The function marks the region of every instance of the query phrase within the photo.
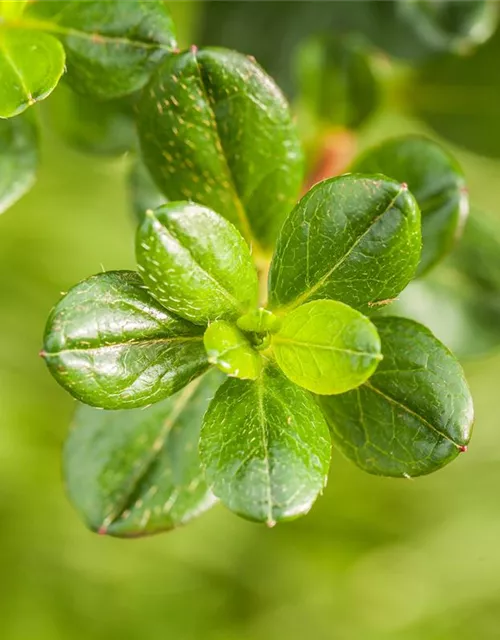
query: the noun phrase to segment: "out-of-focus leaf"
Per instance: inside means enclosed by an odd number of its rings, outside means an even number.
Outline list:
[[[489,0],[398,0],[397,7],[402,20],[433,48],[437,50],[444,50],[462,53],[474,46],[484,43],[495,31],[498,21],[498,2]]]
[[[53,309],[48,320],[45,333],[43,357],[56,380],[77,399],[87,404],[107,409],[135,408],[153,403],[171,395],[200,375],[209,367],[203,344],[203,331],[198,327],[169,313],[147,290],[137,273],[125,271],[114,271],[92,276],[72,288]]]
[[[460,365],[453,355],[424,327],[408,319],[388,317],[375,320],[381,340],[384,358],[373,376],[362,386],[343,395],[319,397],[319,402],[331,428],[333,441],[346,456],[367,472],[379,475],[402,477],[412,477],[433,472],[452,461],[469,442],[474,417],[472,399]]]
[[[39,0],[30,4],[22,19],[23,24],[58,35],[66,49],[68,70],[67,79],[75,91],[94,98],[105,100],[130,94],[142,88],[159,62],[176,47],[174,26],[169,12],[164,3],[156,0],[145,2],[138,0],[61,0],[53,3]]]
[[[194,50],[171,56],[164,62],[144,92],[140,108],[138,126],[144,160],[156,182],[171,200],[192,200],[211,208],[235,224],[255,252],[270,249],[284,219],[293,205],[300,189],[302,177],[302,151],[286,100],[274,82],[254,61],[239,53],[220,49]]]
[[[456,160],[438,144],[424,137],[411,135],[388,140],[370,149],[354,162],[353,171],[367,173],[381,173],[401,182],[407,183],[410,190],[417,200],[422,216],[422,255],[416,274],[421,275],[430,269],[452,249],[462,230],[469,210],[468,196],[463,173]]]
[[[404,185],[380,175],[370,176],[358,174],[350,174],[321,182],[310,190],[300,201],[290,214],[281,230],[269,274],[270,305],[284,313],[306,302],[317,299],[339,300],[363,312],[367,312],[394,299],[411,279],[419,262],[421,247],[420,212],[415,199]]]
[[[133,211],[138,222],[142,223],[146,210],[154,210],[166,203],[168,199],[159,189],[154,182],[148,170],[145,166],[140,157],[136,157],[133,162],[128,175],[128,184],[129,194]]]
[[[0,22],[0,118],[8,118],[18,115],[37,102],[46,98],[56,87],[64,71],[65,61],[65,53],[63,47],[59,41],[51,35],[33,30],[10,29]]]
[[[370,320],[357,311],[340,302],[332,300],[317,300],[298,307],[283,318],[281,329],[273,336],[272,344],[277,363],[288,378],[300,386],[316,393],[329,395],[343,393],[360,385],[372,375],[381,359],[380,340],[376,329]]]
[[[209,509],[216,502],[205,482],[198,455],[198,440],[203,415],[223,376],[212,370],[170,398],[147,408],[122,411],[105,411],[81,405],[77,409],[72,428],[65,445],[63,462],[65,481],[70,499],[89,527],[98,533],[121,537],[136,537],[167,531],[186,523]]]
[[[224,318],[235,319],[257,304],[258,290],[257,274],[248,247],[236,228],[224,218],[204,206],[188,202],[171,202],[154,211],[148,210],[144,220],[137,232],[136,253],[138,268],[145,282],[158,300],[173,312],[191,322],[204,325],[211,321]]]
[[[31,188],[35,181],[38,162],[38,142],[36,126],[31,117],[26,114],[12,119],[0,121],[0,213],[2,213],[16,202]]]
[[[200,438],[200,456],[206,472],[207,481],[217,497],[231,510],[244,517],[273,526],[277,522],[294,518],[307,513],[326,483],[330,459],[330,439],[326,422],[311,395],[288,380],[277,368],[269,367],[255,382],[229,378],[217,392],[205,415]]]
[[[247,338],[234,324],[221,320],[210,324],[204,335],[204,342],[209,362],[215,365],[223,372],[230,376],[245,379],[255,380],[260,374],[262,367],[262,359],[258,352],[254,349]]]

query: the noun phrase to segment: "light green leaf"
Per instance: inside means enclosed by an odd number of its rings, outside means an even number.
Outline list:
[[[63,462],[65,480],[69,497],[89,528],[99,533],[120,537],[136,537],[167,531],[184,524],[208,510],[215,503],[215,498],[207,488],[198,455],[198,440],[203,415],[223,376],[217,372],[211,371],[171,397],[149,408],[123,411],[105,411],[81,405],[77,409],[70,434],[65,444]]]
[[[31,118],[27,114],[12,119],[0,121],[0,213],[4,212],[25,194],[34,185],[38,163],[38,139],[36,127]]]
[[[399,477],[413,477],[433,472],[450,462],[468,446],[473,422],[472,399],[461,368],[454,356],[425,327],[407,319],[386,317],[375,321],[382,343],[383,360],[370,380],[357,389],[340,396],[319,397],[319,402],[331,428],[333,441],[344,454],[364,470],[374,474]]]
[[[8,118],[18,115],[37,102],[46,98],[57,85],[63,73],[65,64],[65,54],[61,43],[51,35],[41,32],[18,29],[8,29],[0,22],[0,118]]]
[[[132,408],[151,404],[171,395],[207,370],[209,364],[206,357],[201,329],[171,314],[149,294],[138,274],[127,271],[112,271],[93,276],[73,287],[59,302],[52,311],[46,326],[43,356],[52,374],[61,385],[75,397],[84,403],[107,409]]]
[[[204,335],[204,342],[209,362],[215,365],[223,372],[230,376],[242,379],[255,379],[260,375],[262,368],[262,358],[242,332],[234,325],[225,321],[217,321],[209,325]]]
[[[462,230],[469,211],[468,195],[462,170],[455,159],[438,144],[424,137],[410,135],[388,140],[369,150],[354,162],[352,170],[356,172],[369,173],[382,173],[400,182],[407,183],[410,190],[417,200],[422,216],[422,254],[417,273],[421,275],[430,269],[452,249]]]
[[[248,248],[240,234],[233,225],[210,209],[188,202],[171,202],[154,211],[148,211],[142,224],[138,229],[136,243],[136,254],[139,270],[145,282],[157,299],[169,309],[180,316],[197,324],[205,325],[211,320],[236,318],[257,303],[258,289],[257,275]]]
[[[239,515],[272,526],[277,522],[294,518],[307,513],[326,483],[330,457],[330,440],[327,426],[321,412],[309,393],[293,384],[276,368],[270,367],[255,381],[246,381],[230,378],[218,390],[205,415],[200,438],[200,456],[205,469],[208,484],[227,507]]]
[[[376,329],[369,319],[345,304],[331,300],[317,300],[299,307],[283,318],[281,330],[272,337],[272,346],[278,364],[288,378],[300,386],[316,393],[329,395],[343,393],[360,385],[372,375],[382,357],[379,337]]]
[[[368,312],[396,297],[411,279],[419,262],[421,246],[420,213],[416,201],[404,185],[383,176],[369,176],[350,174],[321,182],[311,189],[294,208],[281,230],[269,275],[270,306],[281,314],[315,299],[332,299],[341,301],[363,312]]]
[[[271,312],[264,308],[258,308],[250,311],[246,314],[237,319],[237,325],[240,329],[246,332],[259,334],[276,333],[281,326],[281,320]]]
[[[133,211],[138,222],[142,224],[147,209],[155,210],[168,201],[168,197],[164,196],[155,184],[149,172],[139,157],[134,159],[128,175],[128,187]]]
[[[195,50],[168,57],[144,92],[138,124],[144,160],[156,182],[170,199],[187,199],[208,206],[235,224],[256,253],[269,250],[284,219],[293,205],[300,189],[302,176],[302,154],[297,134],[285,99],[273,81],[254,61],[239,53],[221,49]]]
[[[19,23],[27,28],[40,29],[56,35],[62,40],[67,54],[68,80],[74,90],[88,96],[104,100],[120,97],[134,92],[142,88],[159,62],[176,48],[174,27],[170,14],[164,3],[154,0],[146,2],[138,0],[62,0],[55,2],[33,1]]]

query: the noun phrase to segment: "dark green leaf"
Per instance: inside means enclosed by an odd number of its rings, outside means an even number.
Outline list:
[[[205,414],[200,440],[200,456],[206,471],[207,482],[214,492],[229,509],[242,516],[271,526],[280,521],[294,518],[307,513],[326,483],[330,457],[330,438],[325,420],[310,394],[292,383],[276,368],[272,367],[265,370],[257,381],[246,381],[229,378],[218,391]]]
[[[298,108],[323,126],[330,125],[354,129],[363,124],[376,109],[380,99],[378,82],[375,76],[367,47],[363,47],[357,39],[331,36],[315,36],[303,43],[299,49],[297,57],[297,81],[299,93]]]
[[[9,118],[19,114],[37,102],[47,97],[57,85],[63,73],[65,64],[65,54],[61,43],[51,35],[40,32],[18,29],[10,29],[3,25],[0,19],[0,118]]]
[[[375,320],[381,339],[384,358],[375,373],[366,384],[341,396],[319,397],[319,401],[331,428],[333,440],[345,455],[368,473],[399,477],[413,477],[433,472],[452,461],[469,442],[473,421],[472,399],[459,363],[449,351],[424,327],[408,319],[387,317]]]
[[[11,206],[27,192],[35,182],[38,163],[38,143],[36,127],[31,118],[26,115],[0,122],[0,214]]]
[[[173,202],[165,205],[154,211],[148,210],[144,220],[137,233],[136,254],[140,272],[145,282],[157,299],[169,309],[184,318],[198,324],[202,324],[222,318],[236,318],[257,303],[258,289],[257,275],[247,246],[236,228],[226,220],[209,209],[189,202]]]
[[[301,386],[316,393],[329,395],[343,393],[360,385],[372,375],[381,359],[380,339],[374,326],[369,319],[345,304],[331,300],[317,300],[301,306],[284,317],[280,331],[273,336],[272,344],[277,363],[290,380]]]
[[[172,394],[203,373],[208,367],[201,329],[171,314],[149,294],[138,274],[127,271],[113,271],[93,276],[73,287],[60,301],[51,312],[46,329],[43,356],[52,374],[61,385],[75,397],[85,403],[107,409],[133,408],[156,402]]]
[[[398,0],[398,5],[399,14],[406,24],[434,49],[464,53],[473,46],[481,44],[491,37],[496,28],[498,20],[498,3],[488,0]]]
[[[234,223],[256,252],[270,248],[285,217],[295,201],[300,188],[302,175],[302,155],[298,138],[286,101],[275,84],[254,61],[239,53],[218,49],[193,51],[169,57],[160,68],[145,91],[140,110],[139,131],[144,159],[157,183],[170,199],[188,199],[210,207]]]
[[[157,64],[176,47],[173,21],[164,3],[154,0],[147,2],[136,0],[61,0],[57,2],[38,1],[33,3],[22,17],[22,24],[56,34],[62,41],[67,53],[68,80],[75,91],[99,99],[117,98],[137,91],[146,83]]]
[[[105,411],[81,405],[77,409],[72,429],[64,447],[64,475],[70,499],[89,527],[97,533],[123,537],[134,537],[167,531],[184,524],[201,514],[212,506],[215,500],[206,485],[198,454],[198,441],[202,418],[211,398],[221,381],[222,375],[212,370],[173,396],[149,408],[123,411]]]
[[[154,210],[167,202],[168,198],[162,194],[154,182],[149,172],[139,157],[134,160],[128,175],[128,185],[133,211],[138,222],[142,223],[147,209]]]
[[[455,159],[439,145],[424,137],[411,135],[388,140],[369,150],[354,163],[352,171],[366,173],[382,173],[401,182],[407,183],[410,190],[415,197],[421,210],[422,220],[422,256],[417,272],[420,276],[427,271],[451,250],[462,230],[469,210],[468,196],[463,173]]]
[[[383,176],[367,176],[352,174],[323,181],[309,191],[290,214],[281,230],[269,275],[270,304],[273,308],[282,307],[280,314],[314,299],[336,299],[365,312],[392,299],[407,285],[414,273],[420,257],[421,242],[420,213],[416,201],[405,186]]]
[[[249,341],[241,331],[234,325],[225,321],[217,321],[209,325],[204,335],[204,342],[209,362],[215,365],[223,372],[230,376],[242,379],[255,379],[260,375],[262,367],[262,359],[258,352],[252,347]]]

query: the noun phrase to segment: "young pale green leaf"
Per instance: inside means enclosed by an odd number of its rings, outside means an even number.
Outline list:
[[[270,269],[269,280],[270,306],[284,313],[304,303],[317,299],[332,299],[341,301],[363,312],[373,311],[374,307],[389,302],[399,294],[411,279],[419,262],[421,247],[420,212],[417,203],[405,185],[380,175],[370,176],[351,174],[320,182],[304,196],[293,210],[282,227]]]
[[[388,140],[369,150],[354,163],[353,171],[365,173],[382,173],[407,184],[419,204],[422,218],[422,254],[417,273],[421,275],[430,269],[452,249],[463,228],[469,209],[468,197],[463,172],[454,158],[438,144],[424,137],[410,135]]]
[[[134,159],[128,175],[128,189],[133,212],[137,221],[142,224],[147,210],[155,210],[168,201],[167,197],[163,195],[154,182],[149,172],[140,158],[138,157]]]
[[[330,125],[355,129],[362,125],[373,113],[378,106],[380,99],[379,87],[367,49],[356,39],[330,35],[314,36],[302,43],[298,51],[296,67],[299,90],[298,107],[300,111],[304,110],[316,121],[320,122],[323,126]]]
[[[302,154],[298,138],[285,98],[274,83],[253,60],[239,53],[221,49],[193,50],[169,57],[161,66],[144,92],[138,124],[144,160],[161,189],[171,199],[188,199],[210,207],[235,224],[254,250],[270,249],[284,219],[293,205],[300,189],[302,174]]]
[[[198,439],[203,416],[210,401],[221,381],[222,375],[213,370],[195,381],[173,396],[148,408],[123,411],[105,411],[82,405],[77,408],[71,431],[65,444],[63,458],[64,475],[69,497],[89,528],[101,534],[122,537],[136,537],[167,531],[184,524],[208,510],[215,503],[215,498],[207,488],[198,455]]]
[[[224,318],[235,318],[244,313],[257,302],[258,290],[257,276],[248,247],[235,227],[225,219],[209,209],[189,202],[171,202],[153,211],[147,211],[144,221],[138,229],[136,241],[136,254],[139,271],[148,287],[162,304],[180,316],[197,324],[205,325],[211,321]]]
[[[229,509],[242,516],[271,526],[280,521],[294,518],[307,513],[326,483],[330,459],[330,439],[326,422],[310,394],[292,383],[275,367],[270,367],[255,381],[245,381],[232,378],[227,380],[216,394],[205,415],[200,438],[200,456],[206,472],[207,481],[216,495]]]
[[[367,472],[380,475],[400,477],[413,477],[433,472],[452,461],[460,451],[465,450],[470,438],[473,421],[473,408],[471,396],[460,365],[451,352],[424,327],[408,319],[387,317],[375,321],[381,339],[384,358],[374,375],[362,386],[341,396],[319,397],[319,402],[331,428],[333,441],[346,456]]]
[[[142,88],[159,62],[176,48],[174,25],[164,2],[153,0],[146,2],[135,0],[61,0],[57,2],[33,2],[22,17],[21,24],[53,33],[61,39],[66,50],[68,71],[67,79],[75,91],[99,99],[106,100],[130,94]]]
[[[317,300],[301,306],[284,317],[280,331],[273,336],[272,344],[277,363],[288,378],[300,386],[316,393],[329,395],[343,393],[359,386],[371,376],[382,358],[380,340],[376,329],[370,320],[357,311],[340,302],[331,300]]]
[[[54,378],[77,399],[87,404],[107,409],[133,408],[151,404],[171,395],[200,375],[209,367],[204,348],[202,330],[168,312],[148,292],[137,273],[126,271],[113,271],[93,276],[73,287],[54,308],[47,323],[42,354]]]
[[[18,18],[24,11],[27,6],[28,0],[0,0],[0,17],[3,17],[5,19],[9,19]]]
[[[26,113],[15,118],[7,120],[0,120],[0,213],[2,213],[23,196],[34,185],[38,163],[38,139],[36,127],[33,121]]]
[[[209,362],[215,365],[223,372],[232,377],[254,380],[260,375],[262,368],[262,357],[251,345],[249,341],[241,331],[234,325],[225,321],[217,321],[209,325],[204,335],[204,342]]]
[[[37,102],[47,97],[57,85],[64,71],[65,61],[65,52],[60,42],[51,35],[33,30],[13,29],[8,29],[0,23],[0,118],[8,118],[18,115]]]
[[[246,314],[237,319],[237,326],[242,330],[249,333],[263,334],[268,333],[275,333],[281,328],[281,320],[271,312],[264,308],[258,308],[250,311]]]

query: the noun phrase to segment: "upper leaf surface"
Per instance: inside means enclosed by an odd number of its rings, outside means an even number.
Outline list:
[[[69,436],[65,444],[63,462],[65,480],[70,499],[89,527],[99,533],[122,537],[137,537],[170,530],[186,523],[204,512],[214,504],[215,499],[206,485],[198,454],[198,441],[202,418],[211,398],[221,381],[222,375],[213,370],[189,385],[173,396],[148,408],[123,411],[105,411],[82,405],[78,407]]]
[[[387,317],[374,320],[381,339],[384,358],[373,376],[362,386],[341,396],[320,397],[319,401],[332,430],[332,438],[343,453],[364,470],[375,474],[400,477],[410,477],[431,473],[453,460],[469,441],[473,422],[473,408],[471,396],[460,365],[453,355],[424,327],[409,319]]]
[[[159,1],[144,2],[139,0],[124,1],[120,0],[64,0],[56,2],[37,1],[31,4],[21,19],[28,26],[54,33],[61,39],[67,52],[68,80],[76,91],[101,99],[115,98],[138,91],[148,80],[153,70],[162,59],[176,47],[174,27],[170,14],[164,3]]]
[[[418,136],[406,136],[389,140],[369,150],[354,163],[353,171],[365,173],[382,173],[401,182],[405,182],[418,202],[422,217],[422,256],[417,272],[420,275],[426,272],[451,250],[463,227],[469,210],[468,197],[463,172],[454,158],[438,144],[426,138]]]
[[[140,272],[145,282],[157,299],[169,309],[184,318],[198,324],[206,324],[210,321],[222,318],[233,318],[244,313],[257,302],[258,290],[257,276],[248,247],[235,227],[225,219],[205,207],[187,202],[173,202],[165,205],[154,211],[148,211],[142,224],[138,229],[136,243],[136,255]]]
[[[51,312],[46,329],[43,355],[52,374],[73,396],[85,403],[107,409],[133,408],[156,402],[172,394],[205,371],[208,367],[201,329],[171,314],[148,293],[140,277],[135,272],[115,271],[93,276],[73,287],[60,301]]]
[[[317,300],[301,306],[284,317],[280,331],[273,336],[272,343],[277,362],[287,377],[297,384],[318,394],[334,394],[343,393],[360,385],[372,375],[381,359],[379,336],[373,324],[365,316],[343,303],[331,300]]]
[[[315,299],[333,299],[341,301],[363,312],[367,312],[398,295],[413,276],[420,257],[421,245],[420,214],[417,203],[405,186],[383,176],[369,176],[350,174],[321,182],[311,189],[294,208],[281,230],[269,275],[270,305],[275,308],[284,307],[283,312]]]
[[[171,200],[189,199],[212,208],[237,226],[247,241],[257,250],[270,248],[285,217],[296,200],[302,179],[302,155],[298,138],[285,98],[269,76],[253,61],[242,54],[221,49],[208,49],[171,56],[162,64],[145,91],[140,110],[139,131],[144,159],[159,186]]]
[[[27,114],[0,122],[0,214],[11,206],[31,188],[35,181],[38,162],[38,143],[36,127],[32,119]]]
[[[267,368],[257,381],[246,381],[229,378],[217,392],[205,416],[200,439],[200,456],[205,469],[208,484],[227,507],[239,515],[273,526],[278,521],[290,519],[307,513],[326,483],[330,457],[330,440],[327,425],[318,407],[309,393],[293,384],[276,368]]]
[[[242,332],[233,324],[223,321],[218,321],[210,324],[204,335],[204,342],[209,362],[215,365],[222,371],[228,375],[242,379],[255,379],[260,375],[262,367],[262,359],[259,353],[255,350]]]
[[[0,118],[8,118],[18,115],[37,102],[47,97],[57,85],[64,71],[65,59],[65,53],[62,45],[57,39],[48,34],[35,31],[16,29],[7,29],[0,22]]]

